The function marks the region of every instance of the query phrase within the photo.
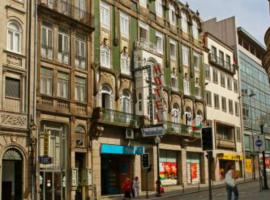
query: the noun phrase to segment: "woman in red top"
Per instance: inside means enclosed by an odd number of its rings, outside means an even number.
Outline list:
[[[122,190],[124,191],[124,196],[125,198],[129,198],[130,199],[131,198],[131,194],[132,184],[131,180],[127,177],[124,182],[122,186]]]

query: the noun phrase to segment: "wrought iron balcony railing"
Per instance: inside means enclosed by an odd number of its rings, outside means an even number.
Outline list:
[[[213,54],[209,54],[209,60],[210,62],[219,66],[228,71],[232,73],[234,72],[234,69],[232,64],[224,60],[224,58],[220,57],[219,57],[216,55],[212,53]]]
[[[39,5],[55,11],[68,17],[76,20],[80,22],[85,24],[90,25],[93,21],[92,17],[89,12],[86,11],[86,6],[83,8],[82,6],[81,8],[70,3],[70,1],[66,0],[39,0]]]
[[[192,127],[187,125],[178,123],[170,122],[166,122],[166,132],[167,134],[171,134],[175,135],[184,136],[200,138],[201,136],[201,131],[199,131],[197,132],[192,130]]]
[[[129,113],[127,113],[119,111],[103,108],[102,108],[99,107],[94,110],[93,117],[97,119],[97,121],[102,123],[114,125],[119,126],[131,127],[135,128],[139,128],[139,116]]]

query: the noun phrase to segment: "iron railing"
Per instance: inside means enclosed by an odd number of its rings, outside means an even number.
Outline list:
[[[173,122],[168,122],[170,121],[166,122],[166,133],[169,134],[177,135],[182,136],[196,137],[199,138],[201,137],[201,131],[199,131],[197,132],[192,130],[192,127],[187,125]]]
[[[83,23],[91,25],[93,19],[89,12],[86,11],[87,6],[85,4],[85,8],[81,8],[70,3],[70,1],[58,0],[39,0],[39,5],[46,7],[64,15],[71,18]]]
[[[225,61],[224,58],[220,57],[219,57],[216,55],[212,53],[213,54],[209,54],[209,58],[210,62],[214,63],[227,70],[231,72],[235,71],[233,69],[233,65],[229,62]]]

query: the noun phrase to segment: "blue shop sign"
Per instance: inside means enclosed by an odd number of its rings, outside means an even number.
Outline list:
[[[101,149],[101,153],[104,154],[112,154],[135,155],[140,155],[144,154],[144,147],[142,146],[122,146],[118,145],[102,144]]]

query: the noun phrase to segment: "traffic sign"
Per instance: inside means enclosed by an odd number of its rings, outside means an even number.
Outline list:
[[[257,152],[261,152],[265,150],[265,140],[264,135],[254,135],[254,151]]]

